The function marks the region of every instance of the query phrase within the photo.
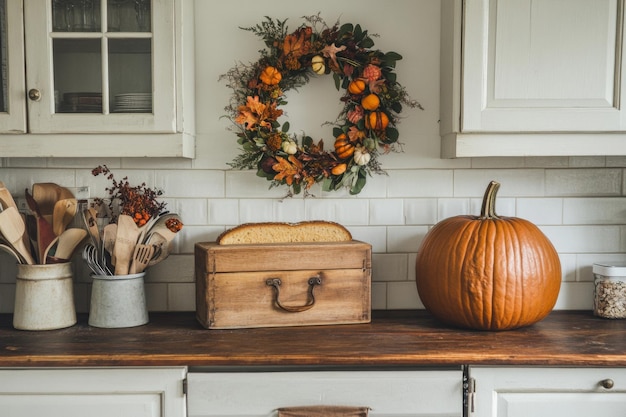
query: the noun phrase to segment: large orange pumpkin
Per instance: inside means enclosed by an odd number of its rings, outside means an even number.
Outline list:
[[[492,180],[485,193],[480,216],[461,215],[442,220],[428,232],[419,249],[416,264],[416,280],[418,293],[426,309],[443,322],[460,327],[482,330],[505,330],[527,326],[539,321],[549,314],[556,302],[559,293],[561,280],[561,267],[557,252],[547,237],[532,222],[516,217],[499,217],[495,212],[495,198],[500,184]]]

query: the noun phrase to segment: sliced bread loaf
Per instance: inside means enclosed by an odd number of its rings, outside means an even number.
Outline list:
[[[324,242],[332,242],[351,241],[352,237],[349,231],[343,226],[337,223],[325,221],[308,221],[297,223],[268,222],[258,223],[246,223],[227,230],[218,237],[217,243],[221,245],[240,244],[287,243]]]

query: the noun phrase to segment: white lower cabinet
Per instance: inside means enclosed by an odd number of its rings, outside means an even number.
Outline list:
[[[308,406],[339,406],[370,407],[369,416],[376,417],[423,416],[440,417],[462,416],[463,372],[459,369],[438,370],[332,371],[285,372],[226,372],[190,371],[188,375],[188,417],[208,417],[227,416],[248,417],[275,416],[277,408]]]
[[[532,368],[506,367],[469,367],[468,417],[622,417],[626,415],[626,368],[552,368],[548,367]]]
[[[186,402],[183,388],[186,371],[186,367],[163,368],[70,368],[26,369],[0,369],[0,416],[5,417],[186,417]]]

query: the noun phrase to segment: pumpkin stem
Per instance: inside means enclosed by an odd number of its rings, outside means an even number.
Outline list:
[[[496,195],[501,184],[495,181],[491,181],[488,186],[485,192],[482,203],[480,219],[499,219],[499,216],[496,214],[495,209]]]

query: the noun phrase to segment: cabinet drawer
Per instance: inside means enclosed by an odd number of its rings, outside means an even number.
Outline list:
[[[162,368],[128,368],[97,368],[0,369],[0,415],[4,417],[61,417],[108,417],[112,416],[125,417],[185,417],[185,397],[183,393],[183,382],[187,369],[182,367]]]
[[[462,369],[449,370],[345,371],[281,372],[189,372],[188,377],[188,417],[229,416],[247,417],[260,416],[275,416],[277,408],[286,407],[331,405],[352,406],[366,406],[370,408],[370,416],[462,416]]]
[[[471,385],[475,386],[475,393],[469,397],[470,417],[520,417],[524,416],[543,417],[586,417],[590,416],[623,417],[626,409],[626,369],[606,368],[562,368],[472,367],[470,371]]]

